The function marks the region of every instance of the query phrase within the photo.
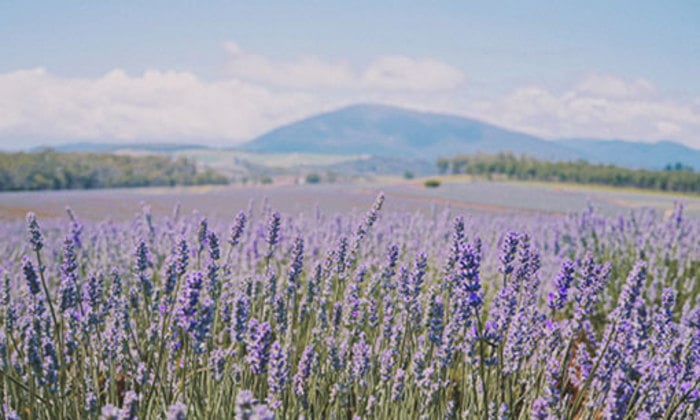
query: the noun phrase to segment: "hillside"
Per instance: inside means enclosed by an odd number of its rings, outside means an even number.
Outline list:
[[[660,169],[670,163],[678,162],[700,170],[700,151],[673,142],[665,141],[652,144],[617,140],[597,140],[575,139],[552,141],[505,129],[473,119],[449,115],[420,112],[382,105],[354,105],[345,108],[311,117],[273,130],[241,146],[240,150],[263,153],[292,153],[369,154],[376,156],[433,161],[439,157],[480,152],[487,153],[510,152],[551,160],[586,160],[591,162],[612,164],[635,168]]]

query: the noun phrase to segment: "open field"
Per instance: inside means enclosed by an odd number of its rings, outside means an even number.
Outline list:
[[[30,210],[45,217],[65,217],[65,206],[70,206],[82,217],[94,219],[112,218],[117,219],[129,218],[144,203],[150,205],[154,213],[169,214],[177,203],[181,204],[183,211],[190,212],[196,209],[204,213],[225,217],[248,207],[250,199],[259,202],[267,198],[274,207],[290,213],[313,212],[317,204],[326,212],[339,212],[354,208],[362,208],[368,197],[383,189],[390,199],[387,204],[391,210],[429,210],[434,206],[446,205],[471,211],[490,212],[566,213],[579,211],[590,204],[608,215],[648,207],[664,213],[670,211],[676,201],[684,202],[686,214],[692,217],[700,216],[700,197],[675,194],[562,184],[472,181],[467,177],[444,177],[441,188],[425,189],[420,180],[410,181],[385,177],[375,181],[343,184],[294,185],[291,179],[284,185],[256,186],[213,186],[162,188],[66,191],[21,192],[0,194],[0,220],[21,219]]]
[[[700,218],[672,205],[673,197],[628,192],[617,199],[611,192],[514,183],[446,182],[438,189],[425,189],[417,182],[384,179],[368,184],[76,191],[1,194],[2,220],[0,315],[0,389],[7,418],[22,412],[33,418],[242,418],[441,418],[693,418],[700,414],[700,308]],[[69,217],[63,208],[68,204],[75,212]],[[650,203],[659,211],[639,210]],[[590,202],[599,210],[577,207]],[[696,212],[697,200],[685,204]]]

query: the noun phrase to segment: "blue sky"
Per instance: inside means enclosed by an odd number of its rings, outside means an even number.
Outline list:
[[[77,140],[124,141],[200,141],[212,144],[237,144],[283,123],[351,103],[369,101],[465,115],[548,138],[571,137],[629,138],[643,140],[672,139],[700,148],[700,1],[584,1],[415,2],[357,1],[232,2],[136,1],[62,2],[0,2],[0,146],[11,148],[27,144],[51,144]]]

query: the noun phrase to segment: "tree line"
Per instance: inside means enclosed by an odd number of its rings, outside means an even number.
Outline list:
[[[653,171],[654,170],[624,168],[612,165],[592,164],[585,161],[547,161],[525,156],[519,156],[509,153],[501,153],[493,155],[482,154],[462,155],[449,158],[439,158],[437,164],[440,174],[465,174],[493,176],[491,175],[502,175],[512,179],[569,182],[588,184],[597,184],[621,187],[632,187],[665,191],[700,193],[700,173],[696,173],[689,167],[681,165],[667,165],[665,170]]]
[[[159,186],[218,184],[229,183],[226,177],[209,168],[200,169],[195,162],[183,157],[175,159],[163,156],[134,156],[98,153],[60,153],[50,150],[36,152],[0,153],[0,191],[37,190],[82,189]]]

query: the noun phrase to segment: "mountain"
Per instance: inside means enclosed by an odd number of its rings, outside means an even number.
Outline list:
[[[678,143],[667,141],[661,141],[654,143],[641,143],[619,140],[579,139],[565,139],[558,142],[580,153],[582,158],[592,163],[613,163],[620,166],[634,168],[662,169],[668,164],[680,163],[700,171],[700,150],[690,148]]]
[[[439,157],[479,151],[490,152],[510,150],[516,153],[530,153],[545,158],[577,158],[577,154],[551,142],[528,135],[507,130],[475,120],[455,116],[421,112],[380,105],[354,105],[333,112],[322,114],[276,129],[253,140],[242,147],[244,151],[285,153],[290,152],[346,154],[368,154],[379,156],[434,160]]]
[[[275,129],[241,146],[239,150],[262,153],[291,153],[368,154],[375,156],[433,161],[439,157],[480,152],[488,153],[509,152],[553,160],[586,160],[597,163],[606,163],[629,167],[659,169],[670,163],[678,162],[700,170],[700,151],[673,142],[665,141],[652,144],[617,140],[602,140],[572,139],[552,141],[498,127],[478,120],[458,116],[421,112],[383,105],[360,104],[321,114]]]
[[[206,146],[191,144],[169,143],[132,143],[122,144],[116,143],[84,142],[79,142],[75,143],[69,143],[56,146],[43,146],[32,149],[32,151],[51,149],[60,153],[80,152],[93,153],[111,153],[125,150],[155,152],[168,153],[185,150],[202,149],[206,149]]]

